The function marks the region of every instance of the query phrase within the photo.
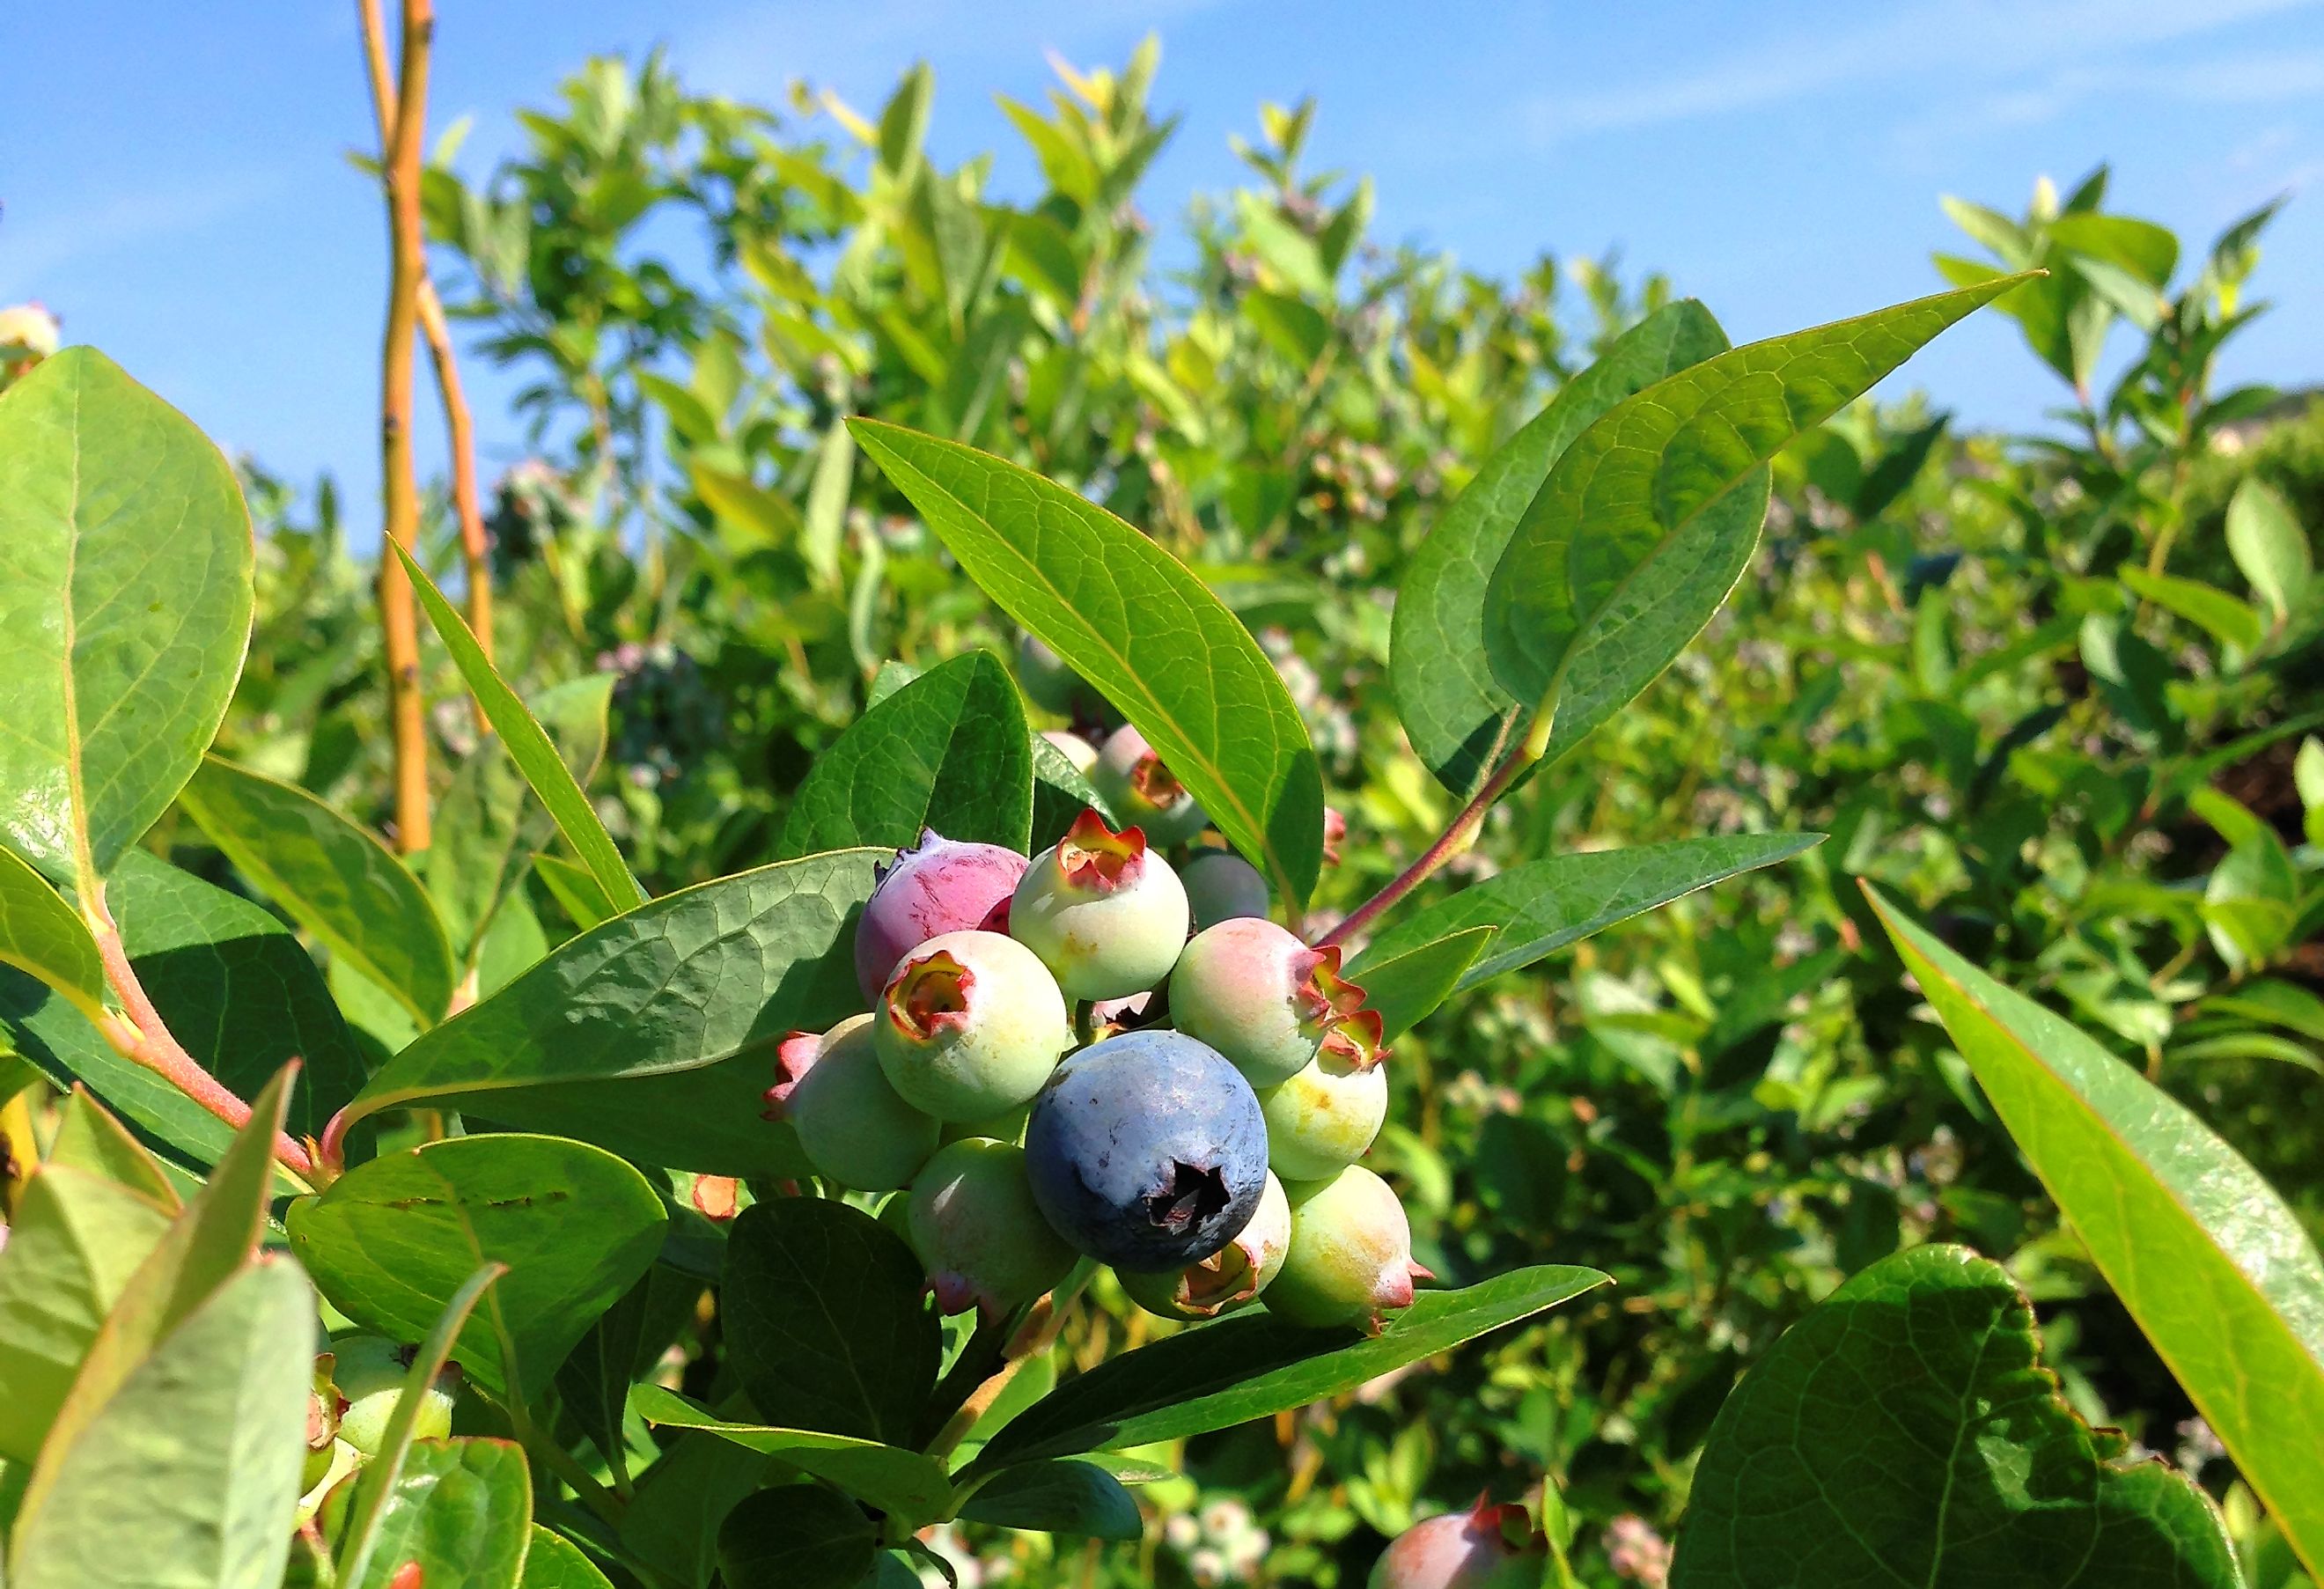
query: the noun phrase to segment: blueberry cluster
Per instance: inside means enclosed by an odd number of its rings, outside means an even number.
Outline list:
[[[1113,1267],[1130,1297],[1163,1316],[1206,1319],[1264,1295],[1271,1310],[1299,1324],[1379,1326],[1382,1310],[1409,1304],[1416,1275],[1406,1215],[1388,1185],[1356,1163],[1378,1134],[1388,1107],[1380,1018],[1340,973],[1337,947],[1312,947],[1268,919],[1265,882],[1240,856],[1205,849],[1176,869],[1159,847],[1193,839],[1206,819],[1134,729],[1120,729],[1092,759],[1092,780],[1126,824],[1118,831],[1090,809],[1054,847],[1034,856],[929,834],[883,870],[857,928],[854,962],[870,1012],[782,1042],[768,1113],[790,1123],[816,1172],[852,1190],[899,1192],[890,1204],[945,1311],[1005,1312],[1051,1289],[1083,1255]]]

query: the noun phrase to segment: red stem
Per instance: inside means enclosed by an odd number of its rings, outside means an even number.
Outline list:
[[[1519,772],[1536,758],[1523,745],[1502,763],[1424,854],[1356,910],[1314,941],[1318,947],[1341,943],[1364,928],[1466,847],[1485,814]]]

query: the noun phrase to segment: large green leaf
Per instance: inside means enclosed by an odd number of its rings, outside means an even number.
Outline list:
[[[850,421],[859,441],[989,596],[1120,710],[1201,804],[1222,832],[1267,874],[1278,895],[1304,906],[1322,865],[1323,799],[1320,771],[1305,727],[1268,659],[1247,630],[1192,573],[1135,529],[1067,489],[972,448],[871,420]]]
[[[1115,1476],[1092,1462],[1059,1458],[1011,1466],[994,1474],[963,1505],[959,1516],[967,1520],[1016,1529],[1118,1540],[1137,1540],[1143,1536],[1143,1520],[1137,1503]]]
[[[1452,1348],[1492,1329],[1533,1316],[1608,1282],[1607,1275],[1575,1266],[1543,1265],[1515,1270],[1462,1290],[1424,1292],[1373,1337],[1349,1328],[1307,1328],[1288,1325],[1260,1311],[1231,1316],[1120,1355],[1071,1381],[1018,1417],[987,1445],[970,1472],[991,1471],[1044,1457],[1144,1445],[1232,1426],[1338,1394],[1397,1367]]]
[[[379,1512],[377,1544],[365,1571],[348,1581],[348,1589],[517,1589],[532,1531],[532,1493],[524,1452],[512,1440],[467,1437],[417,1442]],[[420,1568],[418,1578],[396,1577],[414,1563]]]
[[[795,796],[778,852],[787,857],[860,845],[908,848],[927,827],[955,840],[990,843],[1025,853],[1030,831],[1033,771],[1030,736],[1017,688],[1004,666],[980,651],[945,662],[906,684],[870,710],[815,762]]]
[[[1618,402],[1663,378],[1727,349],[1728,338],[1702,304],[1689,299],[1662,309],[1618,337],[1598,360],[1563,386],[1553,402],[1489,457],[1413,556],[1399,586],[1394,612],[1388,675],[1399,715],[1415,750],[1445,786],[1464,798],[1472,794],[1514,745],[1535,701],[1515,699],[1495,681],[1485,647],[1485,607],[1488,585],[1522,515],[1556,461],[1576,437]]]
[[[92,1021],[101,1018],[106,989],[105,970],[96,940],[78,913],[37,871],[10,850],[0,846],[0,965],[13,966],[38,979]]]
[[[684,1434],[640,1478],[620,1527],[620,1539],[625,1550],[688,1589],[706,1589],[715,1571],[715,1545],[718,1524],[739,1500],[766,1483],[772,1463],[708,1434]]]
[[[610,1581],[576,1545],[536,1523],[532,1527],[517,1589],[611,1589]]]
[[[2028,1161],[2101,1270],[2312,1570],[2324,1566],[2324,1262],[2295,1215],[2260,1175],[2186,1108],[2061,1018],[1978,972],[1876,892],[1868,891],[1900,954]]]
[[[454,967],[445,931],[420,883],[379,838],[306,790],[212,756],[207,758],[180,796],[180,805],[246,879],[329,949],[402,1002],[423,1026],[441,1020],[453,992]]]
[[[278,1257],[244,1262],[161,1337],[86,1425],[50,1445],[16,1522],[7,1577],[14,1589],[276,1589],[282,1581],[299,1495],[316,1330],[314,1294],[296,1264]]]
[[[861,1005],[847,935],[888,850],[857,849],[783,863],[671,893],[572,938],[503,989],[409,1045],[377,1072],[350,1110],[350,1117],[438,1100],[505,1123],[576,1136],[645,1161],[722,1174],[798,1173],[802,1165],[790,1128],[761,1119],[775,1045],[789,1029],[822,1029]]]
[[[2116,1467],[2120,1437],[2103,1444],[2065,1402],[2041,1361],[2031,1307],[2000,1267],[1960,1247],[1932,1246],[1893,1255],[1858,1274],[1776,1342],[1720,1409],[1696,1469],[1670,1581],[1674,1589],[1870,1589],[1906,1584],[1948,1589],[1998,1584],[2042,1584],[2044,1589],[2241,1589],[2232,1547],[2213,1506],[2190,1481],[2158,1460]]]
[[[304,1062],[289,1115],[289,1129],[300,1135],[316,1135],[362,1082],[361,1055],[318,971],[296,938],[265,910],[137,849],[119,860],[106,892],[133,967],[174,1037],[227,1088],[246,1098],[292,1058]],[[23,1053],[60,1086],[78,1080],[189,1165],[207,1166],[224,1151],[233,1130],[158,1074],[119,1054],[76,1008],[14,972],[0,971],[0,1016]]]
[[[1349,964],[1349,976],[1361,983],[1369,971],[1460,931],[1481,926],[1496,929],[1485,949],[1459,978],[1455,991],[1471,988],[1495,976],[1534,962],[1614,923],[1742,873],[1787,859],[1821,841],[1821,834],[1768,834],[1716,836],[1615,850],[1567,853],[1521,864],[1398,919]]]
[[[69,348],[42,362],[0,397],[0,720],[9,730],[0,737],[0,839],[58,882],[87,891],[167,808],[216,734],[238,676],[252,625],[254,546],[250,520],[228,463],[191,422],[93,349]]]
[[[629,1406],[650,1423],[661,1427],[703,1431],[831,1483],[890,1515],[922,1519],[940,1517],[952,1490],[943,1464],[917,1451],[846,1435],[729,1421],[656,1384],[639,1384],[632,1392]]]
[[[908,1443],[936,1381],[941,1351],[941,1328],[926,1298],[923,1268],[903,1239],[872,1216],[835,1200],[785,1196],[759,1202],[736,1219],[726,1242],[721,1298],[730,1363],[758,1412],[770,1423],[902,1445]]]
[[[7,1246],[0,1252],[0,1460],[32,1462],[106,1314],[170,1224],[170,1212],[161,1203],[96,1173],[51,1160],[31,1178],[10,1220]]]
[[[728,1513],[718,1530],[717,1554],[724,1589],[856,1589],[872,1568],[880,1530],[857,1505],[835,1492],[811,1482],[774,1487],[747,1497]]]
[[[482,1262],[498,1261],[509,1269],[461,1333],[453,1359],[493,1394],[539,1392],[590,1325],[642,1274],[659,1248],[668,1216],[663,1204],[636,1169],[601,1149],[559,1138],[490,1134],[447,1139],[372,1160],[347,1172],[317,1197],[293,1203],[286,1221],[291,1245],[325,1296],[355,1322],[401,1342],[422,1338]],[[504,1362],[500,1336],[504,1330],[519,1358],[513,1368]]]
[[[610,898],[629,902],[647,897],[546,731],[493,666],[460,615],[401,544],[388,543],[404,565],[419,600],[478,704],[560,832]]]
[[[1424,941],[1391,955],[1366,956],[1361,982],[1367,1006],[1380,1014],[1384,1038],[1393,1039],[1438,1007],[1456,988],[1470,966],[1497,934],[1492,926],[1476,926]]]
[[[1521,519],[1487,587],[1485,641],[1495,679],[1512,697],[1555,714],[1545,748],[1552,757],[1575,744],[1650,683],[1710,620],[1748,561],[1765,511],[1767,461],[1792,439],[1862,393],[1934,337],[2020,279],[1982,283],[1723,353],[1658,382],[1616,405],[1564,449]]]

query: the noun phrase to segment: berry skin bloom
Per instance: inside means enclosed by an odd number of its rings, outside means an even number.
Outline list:
[[[1257,1098],[1242,1077],[1216,1053],[1181,1033],[1150,1029],[1107,1039],[1068,1058],[1036,1102],[1026,1132],[1027,1163],[1037,1201],[1051,1224],[1074,1249],[1119,1269],[1150,1271],[1179,1269],[1218,1252],[1254,1215],[1267,1182],[1265,1130]]]
[[[1351,1164],[1329,1179],[1286,1186],[1293,1209],[1290,1249],[1266,1300],[1268,1310],[1296,1325],[1324,1326],[1354,1324],[1378,1334],[1384,1311],[1411,1305],[1416,1278],[1431,1278],[1411,1259],[1409,1223],[1393,1190],[1370,1170]]]
[[[912,1182],[905,1207],[908,1240],[927,1269],[930,1289],[944,1314],[976,1308],[985,1316],[997,1317],[1059,1285],[1074,1267],[1074,1253],[1050,1228],[1035,1204],[1027,1177],[1025,1153],[1015,1146],[982,1139],[967,1139],[942,1148]]]
[[[1150,843],[1159,847],[1185,843],[1208,826],[1208,816],[1135,728],[1126,725],[1107,737],[1090,778],[1122,822],[1142,828]]]
[[[991,914],[1010,899],[1028,864],[1026,857],[1000,845],[947,840],[929,828],[913,848],[899,851],[894,861],[883,867],[857,925],[853,954],[859,985],[867,1002],[875,1000],[905,953],[942,934],[983,927]]]
[[[973,930],[944,934],[905,956],[882,992],[872,1026],[879,1060],[890,1086],[904,1103],[940,1121],[972,1122],[1005,1114],[1035,1095],[1074,1040],[1064,997],[1043,963],[1026,947],[1000,933]]]
[[[1185,891],[1175,872],[1135,826],[1114,832],[1094,810],[1084,812],[1060,843],[1032,860],[1009,907],[1008,932],[1040,957],[1068,997],[1077,1000],[1116,1000],[1152,989],[1169,975],[1185,944],[1190,913]]]
[[[785,1077],[768,1092],[769,1117],[788,1122],[794,1128],[803,1152],[819,1173],[846,1187],[862,1191],[895,1190],[905,1187],[938,1145],[940,1127],[936,1119],[906,1103],[893,1088],[878,1057],[871,1014],[850,1017],[819,1038],[792,1032],[778,1049],[778,1064]]]
[[[1358,1063],[1367,1041],[1361,1030],[1346,1024],[1360,1014],[1364,990],[1339,976],[1339,946],[1311,948],[1286,928],[1260,918],[1229,919],[1199,933],[1186,945],[1171,975],[1170,1005],[1176,1026],[1222,1053],[1259,1088],[1271,1087],[1289,1080],[1332,1045]]]

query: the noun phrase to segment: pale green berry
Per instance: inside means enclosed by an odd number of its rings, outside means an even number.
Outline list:
[[[938,1145],[939,1122],[904,1101],[890,1084],[878,1054],[870,1014],[850,1017],[816,1040],[816,1053],[798,1076],[769,1093],[770,1103],[797,1132],[801,1148],[817,1172],[844,1187],[861,1191],[890,1191],[906,1186]],[[788,1061],[794,1047],[788,1039],[779,1051]]]
[[[1159,848],[1185,843],[1202,831],[1209,820],[1200,805],[1134,727],[1126,725],[1107,737],[1090,779],[1123,824],[1141,828],[1149,843]]]
[[[1287,1080],[1260,1094],[1262,1111],[1268,1125],[1269,1165],[1286,1180],[1318,1180],[1357,1160],[1370,1149],[1388,1114],[1388,1093],[1385,1067],[1376,1061],[1366,1065],[1328,1049]]]
[[[1175,872],[1135,827],[1115,832],[1093,811],[1084,811],[1060,843],[1033,859],[1010,905],[1009,933],[1040,957],[1068,997],[1086,1001],[1117,999],[1150,990],[1168,975],[1185,943],[1190,917],[1185,892]]]
[[[910,1243],[920,1258],[940,1310],[949,1315],[973,1307],[995,1318],[1051,1289],[1069,1274],[1076,1256],[1043,1218],[1028,1183],[1023,1150],[1006,1143],[972,1138],[941,1148],[914,1179],[905,1211]]]
[[[907,954],[886,985],[872,1029],[879,1059],[888,1081],[904,1103],[940,1121],[967,1122],[1002,1114],[1028,1102],[1041,1087],[1074,1039],[1065,1002],[1056,979],[1033,950],[1001,933],[971,930],[942,934]]]
[[[1359,1013],[1364,990],[1339,977],[1339,946],[1310,947],[1286,928],[1265,919],[1238,918],[1205,928],[1186,944],[1171,975],[1169,999],[1174,1025],[1223,1054],[1259,1089],[1286,1081],[1315,1058],[1340,1023]]]
[[[1270,1171],[1257,1207],[1244,1227],[1222,1250],[1178,1270],[1156,1272],[1116,1270],[1125,1292],[1139,1305],[1159,1316],[1192,1320],[1211,1318],[1240,1307],[1261,1295],[1279,1272],[1287,1252],[1290,1232],[1290,1208],[1283,1183]]]
[[[377,1455],[417,1351],[371,1334],[351,1334],[333,1340],[333,1380],[341,1401],[337,1435],[365,1457]],[[449,1435],[459,1376],[456,1368],[447,1365],[422,1393],[412,1430],[414,1438],[441,1438]]]
[[[1308,1326],[1358,1325],[1377,1335],[1384,1310],[1409,1306],[1414,1297],[1414,1280],[1428,1274],[1412,1261],[1408,1221],[1393,1190],[1370,1170],[1351,1164],[1327,1180],[1286,1185],[1293,1213],[1290,1248],[1265,1300],[1268,1310],[1291,1323]]]

